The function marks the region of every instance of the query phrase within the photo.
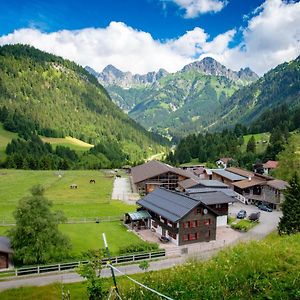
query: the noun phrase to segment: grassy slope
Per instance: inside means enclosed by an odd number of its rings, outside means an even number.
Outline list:
[[[193,262],[167,270],[136,275],[132,276],[153,288],[175,299],[187,300],[200,299],[300,299],[300,234],[282,237],[274,234],[262,241],[248,244],[241,244],[231,249],[223,251],[210,261],[206,262]],[[4,300],[20,299],[25,300],[45,299],[50,300],[60,298],[62,285],[58,283],[52,285],[40,287],[27,287],[8,290],[0,293],[0,298]],[[124,278],[117,278],[118,283],[123,299],[152,299],[159,299],[152,294],[141,290]],[[82,283],[68,284],[64,286],[64,290],[70,290],[71,299],[88,299],[86,293],[86,284]],[[108,291],[112,284],[110,278],[103,280],[104,285]]]
[[[268,133],[261,133],[257,134],[253,134],[254,137],[256,142],[256,149],[257,153],[261,153],[265,151],[267,147],[270,138],[270,134]],[[245,135],[244,138],[244,143],[241,147],[241,149],[244,153],[246,150],[247,144],[252,135],[252,134],[248,135]],[[263,143],[263,141],[267,141],[267,143]]]
[[[18,134],[7,131],[4,129],[2,124],[0,122],[0,161],[4,161],[4,160],[6,156],[5,151],[7,145],[12,139],[17,137],[18,135]]]
[[[136,207],[125,204],[120,201],[110,200],[113,183],[113,178],[109,178],[105,177],[104,173],[100,171],[66,171],[62,172],[63,176],[59,179],[57,171],[0,170],[0,219],[12,219],[12,213],[16,206],[19,199],[29,194],[29,189],[36,184],[42,184],[46,189],[46,197],[53,201],[54,205],[54,209],[58,209],[64,211],[67,217],[81,217],[114,216],[120,216],[126,211],[132,211]],[[72,190],[69,186],[73,183],[78,184],[78,189]],[[90,179],[96,179],[96,185],[88,183]]]

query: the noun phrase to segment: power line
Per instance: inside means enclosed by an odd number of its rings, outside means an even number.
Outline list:
[[[106,264],[112,269],[116,271],[126,277],[130,280],[142,287],[158,295],[163,298],[170,300],[175,300],[171,298],[165,295],[164,295],[157,291],[141,283],[130,277],[121,271],[110,264]]]

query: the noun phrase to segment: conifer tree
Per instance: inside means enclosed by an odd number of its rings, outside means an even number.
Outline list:
[[[300,185],[299,176],[295,172],[289,183],[290,185],[285,192],[285,200],[282,206],[282,210],[283,214],[282,218],[280,220],[278,227],[279,234],[291,234],[295,233],[300,232]]]
[[[247,144],[247,148],[246,151],[249,152],[255,153],[256,151],[256,144],[254,136],[252,135]]]

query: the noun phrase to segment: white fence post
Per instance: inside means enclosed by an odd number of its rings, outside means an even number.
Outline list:
[[[40,274],[40,266],[38,266],[37,269],[37,274]]]

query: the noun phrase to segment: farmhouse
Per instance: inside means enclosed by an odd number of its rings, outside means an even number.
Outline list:
[[[234,191],[242,196],[241,201],[251,204],[261,203],[262,202],[268,204],[271,208],[276,209],[280,209],[281,205],[284,200],[283,192],[289,184],[284,181],[275,179],[271,177],[258,174],[255,174],[254,176],[244,180],[237,182],[233,183]]]
[[[227,168],[229,161],[230,163],[233,159],[229,157],[223,157],[216,161],[217,166],[220,168]]]
[[[0,269],[2,269],[9,268],[11,264],[11,258],[13,251],[11,248],[10,244],[10,240],[6,237],[2,236],[0,236]]]
[[[270,160],[265,163],[263,165],[264,174],[269,174],[270,172],[271,171],[277,168],[278,166],[278,161],[274,161]]]
[[[196,177],[195,175],[188,171],[180,169],[158,161],[153,160],[144,164],[131,168],[132,179],[137,188],[137,191],[141,194],[146,194],[153,191],[156,187],[160,186],[170,190],[175,190],[178,186],[178,182],[182,181],[186,179]]]
[[[166,237],[173,243],[179,246],[182,245],[200,242],[208,241],[216,239],[216,224],[218,213],[202,202],[179,192],[171,191],[164,188],[158,188],[136,202],[144,210],[148,211],[151,216],[150,229],[161,236]]]
[[[223,191],[227,190],[228,189],[210,190],[207,188],[205,188],[205,191],[200,191],[204,189],[191,189],[187,191],[187,194],[192,198],[202,202],[203,203],[218,213],[217,220],[217,227],[222,226],[226,226],[227,224],[228,212],[228,206],[229,204],[237,201],[235,198],[229,195],[226,195]],[[235,196],[235,192],[229,189],[228,190],[230,195],[230,193]]]

